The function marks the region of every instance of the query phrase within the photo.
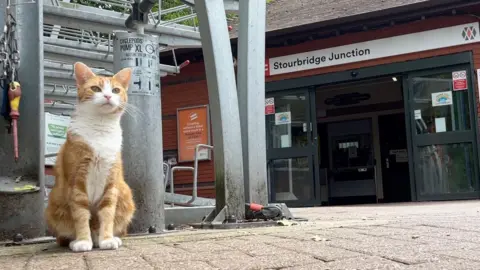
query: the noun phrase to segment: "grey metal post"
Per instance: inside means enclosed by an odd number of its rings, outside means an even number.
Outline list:
[[[0,240],[11,239],[14,234],[19,233],[26,238],[32,238],[45,235],[45,224],[43,216],[44,208],[44,106],[43,77],[43,0],[37,0],[33,3],[18,3],[12,7],[17,23],[17,32],[18,48],[20,52],[20,63],[18,73],[22,91],[20,106],[20,117],[18,121],[19,157],[18,163],[14,162],[12,134],[8,134],[4,128],[4,120],[0,119],[0,223]],[[3,26],[6,1],[0,1],[1,23]]]
[[[240,1],[239,6],[239,17],[240,24],[239,29],[237,66],[238,80],[238,98],[239,102],[240,118],[242,129],[242,139],[245,185],[245,195],[247,202],[267,205],[268,200],[266,152],[265,111],[265,32],[266,1],[258,0],[260,1]]]
[[[138,33],[123,32],[115,32],[114,43],[114,69],[117,73],[121,68],[129,67],[133,68],[131,83],[128,92],[128,103],[141,111],[133,110],[132,115],[124,115],[122,119],[123,134],[124,138],[123,157],[126,180],[133,191],[137,210],[130,231],[134,233],[146,232],[151,225],[160,230],[164,230],[164,192],[163,165],[162,115],[160,89],[159,44],[157,36],[146,35],[142,33],[141,24]]]
[[[216,211],[218,215],[226,207],[226,215],[234,215],[242,220],[245,216],[245,198],[243,182],[243,165],[241,139],[241,133],[236,86],[232,55],[223,0],[195,0],[195,6],[200,26],[200,31],[206,72],[213,131],[215,177],[216,195]]]

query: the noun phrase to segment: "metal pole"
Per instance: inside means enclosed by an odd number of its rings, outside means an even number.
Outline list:
[[[267,205],[268,201],[267,169],[266,158],[265,109],[265,74],[264,70],[265,64],[265,23],[266,1],[240,1],[239,18],[240,24],[239,28],[237,69],[238,75],[238,98],[239,102],[240,118],[242,129],[242,139],[245,187],[245,195],[247,202]]]
[[[164,208],[164,192],[163,165],[162,114],[161,107],[160,84],[159,53],[158,37],[143,34],[141,26],[137,33],[123,32],[115,32],[114,43],[114,69],[117,73],[121,68],[133,67],[131,82],[128,92],[128,104],[141,110],[141,113],[135,113],[124,115],[122,122],[124,143],[123,150],[123,157],[125,172],[125,179],[133,191],[137,210],[131,228],[131,232],[136,233],[146,232],[152,226],[160,230],[164,230],[164,219],[165,215]]]
[[[207,80],[210,107],[213,126],[213,134],[216,198],[216,211],[217,215],[225,209],[228,216],[233,215],[238,219],[243,219],[245,215],[245,199],[244,195],[242,147],[240,143],[241,139],[241,133],[238,103],[232,54],[228,32],[223,0],[196,0],[195,5],[200,26],[200,30]]]
[[[20,117],[18,121],[19,159],[18,163],[14,162],[13,151],[12,134],[8,134],[5,128],[0,128],[0,192],[0,240],[11,239],[14,234],[22,234],[24,238],[32,238],[45,235],[45,226],[43,214],[44,210],[44,108],[43,75],[43,0],[37,0],[33,3],[19,3],[12,7],[17,24],[17,33],[18,49],[20,53],[20,62],[18,73],[22,91],[22,95],[19,109]],[[4,23],[5,1],[1,1],[0,6],[1,20],[0,24]],[[4,120],[0,118],[0,126],[4,126]]]

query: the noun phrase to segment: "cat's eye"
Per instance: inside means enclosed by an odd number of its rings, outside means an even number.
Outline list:
[[[112,92],[116,94],[120,93],[120,89],[119,88],[115,88],[111,90],[113,91]]]
[[[102,91],[99,87],[95,86],[91,87],[91,90],[95,92],[101,92]]]

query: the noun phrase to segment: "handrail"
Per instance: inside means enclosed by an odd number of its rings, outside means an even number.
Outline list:
[[[213,146],[204,144],[197,144],[195,148],[194,167],[193,186],[192,195],[192,199],[187,202],[187,204],[191,204],[192,203],[196,200],[197,196],[197,192],[198,174],[198,153],[200,149],[205,148],[203,149],[208,149],[208,151],[211,151],[213,148]]]
[[[169,181],[171,171],[171,167],[169,163],[165,162],[163,162],[164,169],[165,171],[165,166],[166,168],[166,172],[164,171],[164,188],[166,188]]]
[[[174,193],[174,182],[173,180],[175,171],[194,171],[194,169],[193,167],[179,166],[175,166],[171,168],[170,179],[170,193],[173,197]],[[171,204],[173,208],[174,204],[173,201]]]

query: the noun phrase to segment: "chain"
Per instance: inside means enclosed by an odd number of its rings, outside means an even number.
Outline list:
[[[5,14],[5,24],[2,32],[0,38],[0,79],[4,80],[13,81],[17,78],[17,70],[20,60],[20,55],[18,49],[18,45],[16,37],[16,23],[15,19],[12,14],[12,6],[9,0],[7,0]]]

